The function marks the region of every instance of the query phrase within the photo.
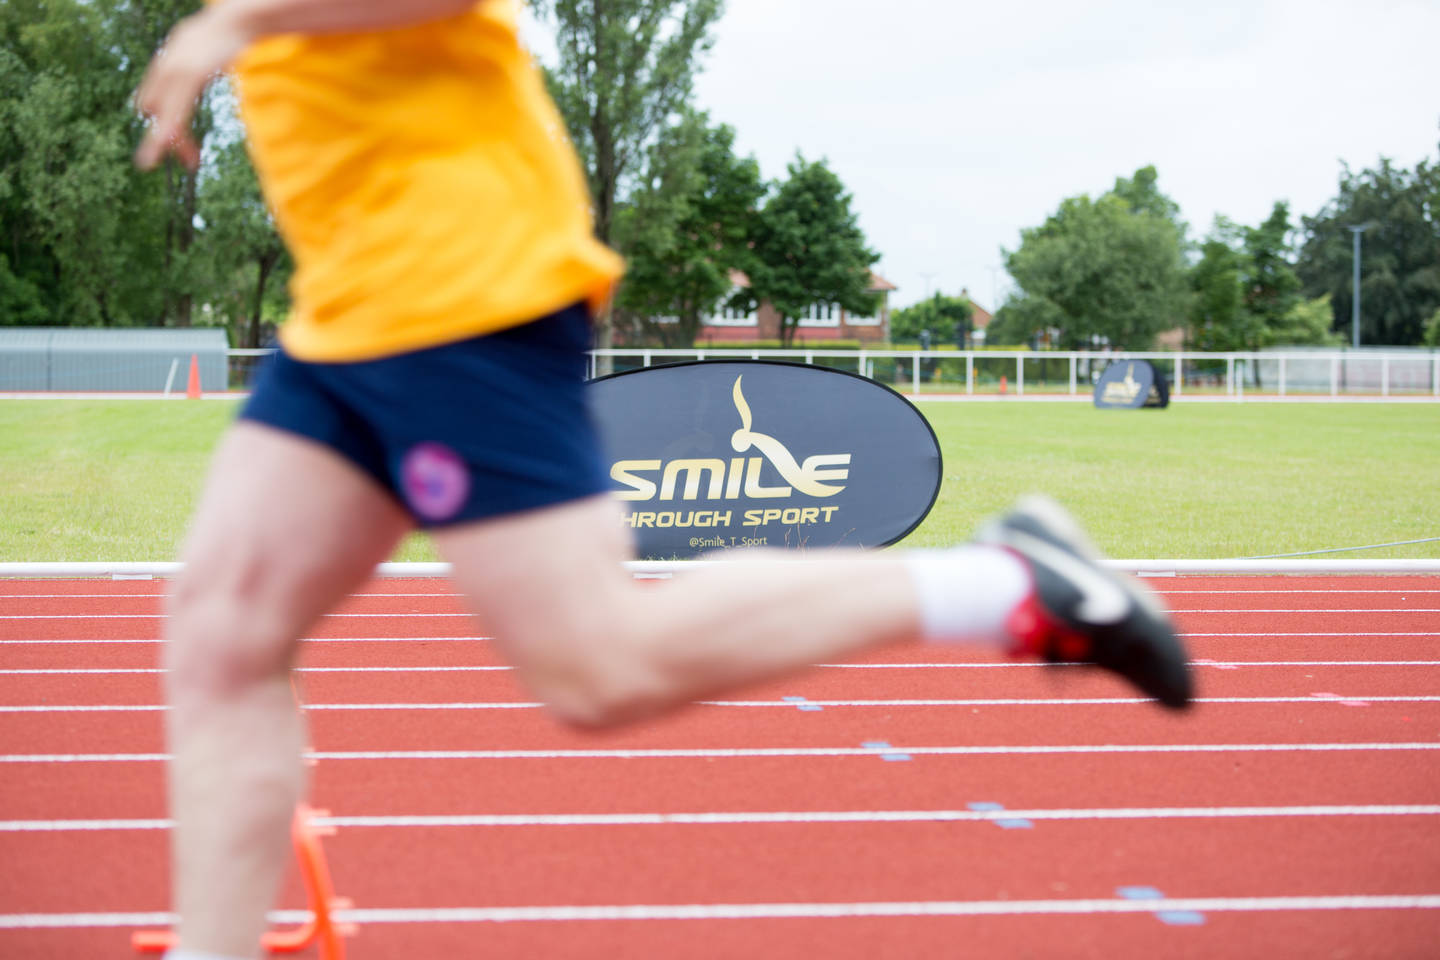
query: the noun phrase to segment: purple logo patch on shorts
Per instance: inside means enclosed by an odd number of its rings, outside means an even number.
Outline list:
[[[466,465],[456,452],[444,445],[427,441],[414,447],[405,455],[402,463],[401,476],[405,496],[415,511],[424,518],[433,521],[444,520],[454,516],[465,503],[470,489],[470,479]]]

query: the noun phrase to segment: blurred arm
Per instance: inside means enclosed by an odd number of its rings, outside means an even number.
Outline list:
[[[223,0],[211,8],[215,15],[230,19],[249,41],[280,33],[322,33],[345,32],[403,26],[456,15],[476,6],[476,0]]]
[[[210,82],[253,42],[268,36],[290,33],[337,33],[405,26],[457,15],[476,6],[476,0],[225,0],[177,23],[150,64],[134,100],[139,111],[150,119],[150,126],[135,155],[135,164],[145,170],[153,167],[168,153],[173,151],[188,168],[196,168],[200,154],[188,131],[196,102]]]

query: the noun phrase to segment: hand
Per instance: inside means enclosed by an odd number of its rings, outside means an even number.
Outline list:
[[[199,162],[199,150],[189,133],[189,125],[198,100],[209,84],[249,44],[250,38],[234,18],[225,16],[223,12],[228,5],[222,3],[179,21],[150,63],[135,97],[136,108],[149,120],[149,127],[134,157],[135,164],[144,171],[154,168],[167,153],[173,152],[189,170],[196,170]]]

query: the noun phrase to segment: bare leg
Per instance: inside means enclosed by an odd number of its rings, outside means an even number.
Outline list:
[[[290,686],[290,669],[298,638],[337,601],[366,579],[410,526],[409,518],[368,477],[328,450],[288,434],[243,421],[232,428],[217,455],[185,550],[186,568],[171,603],[167,628],[171,804],[176,823],[173,845],[174,888],[184,948],[235,957],[254,956],[290,854],[289,823],[303,789],[303,731]]]
[[[597,498],[440,532],[435,541],[454,566],[456,581],[531,687],[564,718],[584,725],[625,721],[704,694],[884,642],[913,639],[919,631],[917,601],[911,578],[898,555],[839,551],[810,553],[802,564],[779,555],[759,554],[747,563],[698,571],[659,585],[636,584],[620,565],[628,550],[616,507],[608,498]]]

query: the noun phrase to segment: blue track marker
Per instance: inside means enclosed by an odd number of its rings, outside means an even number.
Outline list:
[[[1201,925],[1205,923],[1204,914],[1196,911],[1176,910],[1160,910],[1155,912],[1156,917],[1166,924],[1175,925]],[[1125,886],[1116,889],[1117,896],[1130,900],[1164,900],[1164,894],[1156,888],[1145,886]]]
[[[909,754],[897,751],[892,748],[890,743],[886,741],[868,741],[861,744],[865,749],[886,750],[891,752],[881,753],[881,759],[888,762],[905,761],[909,761],[912,759]]]
[[[821,706],[808,702],[807,698],[798,696],[785,696],[781,699],[790,703],[794,703],[800,711],[807,712],[819,712],[823,710]]]
[[[1030,829],[1034,827],[1031,820],[1020,818],[995,819],[993,822],[1004,829]],[[997,812],[1005,809],[1002,804],[991,802],[973,802],[967,804],[968,809],[978,812]]]

